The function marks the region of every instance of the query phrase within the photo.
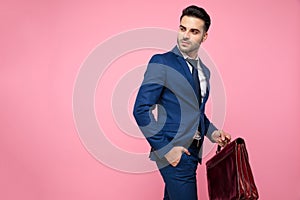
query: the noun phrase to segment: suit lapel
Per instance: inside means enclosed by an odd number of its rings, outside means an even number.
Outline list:
[[[200,60],[200,64],[205,77],[206,77],[207,84],[206,93],[205,97],[203,97],[203,103],[205,104],[208,99],[210,88],[210,80],[209,82],[210,78],[210,73],[208,68],[202,63],[201,58]]]
[[[195,84],[192,75],[188,66],[185,60],[182,55],[177,46],[175,46],[172,50],[173,53],[176,54],[178,62],[179,62],[180,66],[178,70],[184,75],[195,91]],[[210,82],[209,84],[210,74],[209,69],[203,64],[200,58],[199,57],[200,64],[203,72],[206,78],[207,82],[207,89],[205,97],[203,97],[203,104],[204,102],[204,105],[208,98],[210,89]]]
[[[175,46],[172,51],[175,55],[176,54],[178,62],[179,62],[180,66],[180,68],[179,69],[186,78],[193,88],[195,91],[195,85],[192,75],[188,66],[185,60],[179,50],[177,46]]]

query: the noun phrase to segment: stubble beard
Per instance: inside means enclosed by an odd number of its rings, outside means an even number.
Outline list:
[[[197,44],[190,43],[191,42],[187,40],[185,40],[191,44],[190,45],[190,46],[186,48],[182,47],[181,45],[181,41],[185,41],[183,39],[179,39],[178,37],[177,42],[177,44],[181,52],[182,52],[190,56],[191,52],[193,55],[194,51],[197,55],[198,53],[198,51],[200,47],[200,43],[199,45]]]

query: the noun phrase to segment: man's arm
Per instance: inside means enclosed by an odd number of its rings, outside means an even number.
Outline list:
[[[143,82],[140,88],[135,102],[134,109],[133,113],[139,127],[146,138],[150,145],[155,151],[155,152],[159,158],[163,158],[164,156],[172,147],[166,139],[161,131],[162,125],[157,123],[152,113],[152,110],[159,100],[164,88],[165,80],[165,67],[163,59],[160,55],[155,55],[150,60],[145,73]],[[168,148],[162,148],[166,146]]]
[[[207,128],[207,132],[206,136],[210,139],[211,142],[216,143],[222,147],[223,147],[231,140],[231,136],[230,134],[225,132],[222,130],[218,130],[213,123],[211,123],[209,119],[208,119],[205,114],[205,125]]]
[[[214,139],[212,138],[212,134],[216,131],[218,130],[214,124],[210,122],[210,121],[204,113],[204,117],[205,129],[207,130],[206,133],[206,137],[209,138],[210,141],[215,143]]]

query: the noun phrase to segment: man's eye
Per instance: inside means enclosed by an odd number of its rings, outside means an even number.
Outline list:
[[[196,35],[197,33],[198,35],[199,31],[195,30],[191,32]]]

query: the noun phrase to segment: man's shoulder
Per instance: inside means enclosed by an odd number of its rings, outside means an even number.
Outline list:
[[[172,60],[176,59],[177,55],[173,52],[171,51],[170,51],[163,53],[159,54],[155,54],[151,57],[150,62],[153,63],[159,62],[159,63],[163,62],[164,63],[174,61]]]

